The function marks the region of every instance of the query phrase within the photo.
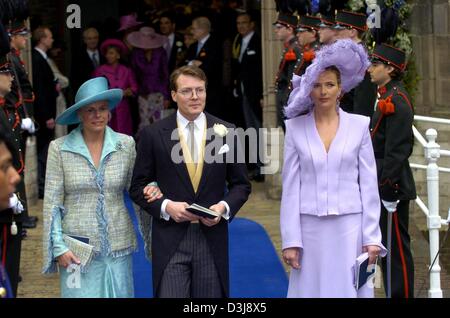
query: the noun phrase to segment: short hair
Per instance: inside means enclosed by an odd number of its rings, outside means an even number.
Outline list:
[[[193,24],[195,23],[197,24],[199,28],[206,30],[209,32],[211,31],[211,24],[210,20],[206,17],[197,17],[199,18],[195,18],[192,22]]]
[[[162,18],[166,18],[170,20],[172,24],[176,24],[176,20],[175,15],[173,12],[169,11],[165,11],[165,12],[161,14],[160,19],[161,20]]]
[[[85,38],[86,37],[88,33],[92,32],[96,34],[98,37],[99,35],[99,33],[97,29],[92,27],[88,28],[83,31],[83,38]]]
[[[45,26],[41,26],[37,28],[33,31],[33,32],[32,36],[33,40],[36,44],[39,44],[41,40],[42,39],[46,37],[47,37],[46,30],[50,31],[51,30],[47,27]]]
[[[176,83],[178,79],[181,75],[193,77],[205,82],[205,88],[207,85],[207,77],[203,70],[196,66],[190,65],[186,66],[184,66],[174,70],[170,76],[170,87],[171,91],[177,91],[177,83]]]
[[[250,22],[255,22],[254,16],[249,12],[247,11],[242,11],[237,14],[236,19],[242,16],[246,16],[249,17]]]

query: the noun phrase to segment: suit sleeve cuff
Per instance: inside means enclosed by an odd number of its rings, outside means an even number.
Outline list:
[[[226,203],[228,202],[222,201],[218,202],[221,203],[225,206],[226,210],[226,211],[223,215],[222,217],[226,219],[227,221],[230,217],[230,208],[228,204]]]
[[[170,217],[170,215],[166,212],[166,208],[167,204],[171,201],[169,199],[165,199],[162,204],[161,206],[161,210],[160,217],[161,218],[167,221],[169,221]]]

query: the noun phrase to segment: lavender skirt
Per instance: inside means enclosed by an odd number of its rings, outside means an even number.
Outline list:
[[[374,297],[373,285],[366,284],[357,291],[354,286],[353,266],[357,257],[362,253],[362,213],[337,216],[318,217],[301,213],[301,227],[303,246],[300,256],[300,270],[291,269],[288,292],[288,297],[297,298],[353,298],[360,297],[369,298]]]

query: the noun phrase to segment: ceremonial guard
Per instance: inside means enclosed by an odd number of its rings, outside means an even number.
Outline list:
[[[413,133],[412,128],[414,116],[414,111],[408,94],[402,84],[400,78],[406,67],[406,60],[405,53],[397,48],[386,44],[376,45],[372,55],[372,64],[369,68],[371,79],[378,87],[378,98],[371,124],[371,133],[377,166],[380,197],[382,201],[382,208],[380,222],[383,238],[383,243],[390,251],[391,267],[384,258],[382,262],[384,283],[388,296],[396,298],[412,298],[414,283],[414,265],[410,247],[410,237],[408,232],[409,210],[410,201],[416,199],[416,192],[414,180],[408,159],[413,150]],[[392,281],[387,277],[390,270]]]
[[[24,21],[13,20],[9,25],[7,29],[10,41],[11,49],[9,56],[12,72],[14,78],[11,92],[5,96],[5,111],[7,115],[16,146],[19,152],[18,158],[19,160],[16,167],[22,179],[17,188],[20,199],[24,207],[22,218],[24,228],[36,228],[37,217],[29,217],[26,201],[24,178],[24,174],[27,136],[35,132],[35,127],[32,119],[33,111],[34,94],[25,65],[20,56],[22,50],[26,48],[27,40],[29,33]]]
[[[284,48],[275,81],[277,117],[277,125],[280,126],[285,130],[284,117],[284,107],[286,106],[290,93],[292,89],[291,80],[295,70],[301,64],[301,49],[298,43],[295,35],[298,22],[297,16],[281,13],[280,13],[276,22],[273,24],[275,28],[275,33],[278,39],[284,42]]]
[[[374,105],[376,98],[376,86],[371,82],[369,74],[367,72],[364,78],[359,85],[342,97],[340,104],[341,108],[348,112],[371,117],[373,115]],[[367,29],[367,16],[364,14],[343,10],[337,12],[334,29],[337,30],[338,36],[339,39],[349,38],[366,48],[362,39]]]
[[[26,207],[25,188],[23,180],[23,158],[19,151],[12,155],[14,167],[20,174],[22,178],[21,182],[16,187],[17,192],[10,200],[10,208],[0,212],[0,236],[1,248],[0,261],[9,277],[10,287],[9,295],[13,297],[17,296],[17,291],[19,280],[19,273],[20,263],[22,224],[24,219],[23,208],[24,204]],[[8,98],[9,93],[0,99],[0,124],[3,131],[10,135],[11,139],[16,149],[20,150],[21,142],[21,116],[19,110],[20,106],[10,105]],[[7,59],[7,57],[11,58],[11,53],[6,56],[2,56],[0,63],[0,73],[7,72],[13,74],[12,64]],[[2,29],[0,36],[1,40],[0,46],[4,52],[5,48],[9,51],[10,44],[7,36]],[[11,91],[15,88],[13,81],[11,84]]]
[[[300,21],[296,31],[297,31],[297,39],[302,51],[300,61],[297,65],[293,73],[300,76],[305,72],[307,67],[311,64],[315,56],[315,52],[320,48],[320,44],[318,40],[318,36],[319,26],[321,22],[321,19],[313,16],[306,15],[304,16],[300,16]]]

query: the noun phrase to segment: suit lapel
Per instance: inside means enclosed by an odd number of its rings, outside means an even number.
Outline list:
[[[197,195],[198,196],[201,192],[206,183],[207,178],[212,168],[215,163],[213,162],[209,162],[209,163],[205,161],[203,167],[203,171],[199,186],[198,188]],[[205,112],[206,118],[207,127],[207,131],[208,133],[209,129],[213,129],[214,124],[213,120],[209,114]],[[217,136],[212,136],[209,141],[207,138],[205,145],[205,155],[204,157],[211,155],[207,153],[208,146],[216,137]],[[217,154],[213,154],[214,156]]]
[[[346,147],[345,148],[348,138],[348,131],[350,131],[346,128],[349,124],[348,122],[349,118],[348,117],[349,115],[341,109],[339,109],[339,124],[338,129],[334,138],[330,146],[328,154],[328,166],[329,172],[335,172],[339,171],[342,159],[343,153]],[[338,182],[337,178],[329,178],[329,182]]]
[[[161,137],[170,158],[172,158],[172,150],[174,147],[178,147],[177,145],[179,142],[177,130],[176,113],[168,117],[167,124],[163,127],[162,127],[160,131]],[[186,165],[184,162],[178,164],[173,162],[173,164],[182,182],[188,191],[194,196],[194,191],[189,175]],[[172,133],[176,134],[177,139],[172,140]],[[182,157],[182,149],[181,152]]]
[[[326,153],[322,142],[315,126],[314,113],[310,112],[307,116],[306,123],[303,128],[306,130],[307,141],[309,146],[311,156],[316,173],[316,176],[322,169],[323,165],[326,160]]]

